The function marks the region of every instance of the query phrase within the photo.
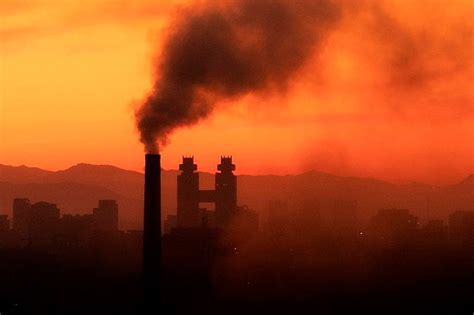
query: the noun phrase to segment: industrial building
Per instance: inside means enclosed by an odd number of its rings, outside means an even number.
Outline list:
[[[232,162],[232,157],[228,156],[222,156],[220,164],[216,166],[218,170],[215,175],[215,190],[199,190],[199,174],[193,157],[183,157],[183,162],[179,166],[180,173],[177,180],[177,227],[182,228],[189,228],[206,226],[217,228],[227,228],[237,213],[238,209],[237,204],[237,181],[236,177],[233,173],[235,166]],[[215,212],[200,208],[200,203],[215,203]]]

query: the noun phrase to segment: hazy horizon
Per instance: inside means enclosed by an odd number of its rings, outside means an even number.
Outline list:
[[[327,172],[316,168],[304,170],[299,172],[289,173],[240,173],[238,167],[234,173],[238,176],[275,176],[279,177],[290,176],[296,176],[314,172],[340,177],[350,178],[352,177],[364,179],[370,179],[382,181],[389,183],[402,185],[405,184],[421,184],[437,186],[444,186],[456,184],[474,175],[474,170],[465,174],[465,175],[453,180],[439,183],[434,183],[407,178],[403,179],[394,179],[371,176],[362,176],[354,174],[342,174]],[[84,162],[77,162],[79,163],[74,163],[67,167],[54,169],[50,168],[45,168],[38,166],[22,164],[18,164],[16,165],[0,163],[0,166],[15,167],[24,167],[38,169],[51,172],[58,172],[68,170],[68,169],[82,165],[113,167],[121,170],[135,172],[142,174],[144,173],[143,169],[129,169],[111,164],[96,164]],[[216,169],[203,170],[198,167],[198,172],[200,173],[215,174]],[[179,164],[174,168],[163,168],[164,171],[172,171],[179,172]]]
[[[472,91],[473,58],[472,47],[473,7],[469,1],[458,0],[449,2],[367,1],[362,2],[326,1],[331,19],[316,23],[316,42],[308,42],[290,32],[289,39],[298,43],[296,68],[282,59],[276,66],[286,68],[282,79],[279,72],[262,72],[271,83],[250,85],[255,88],[219,102],[209,117],[199,120],[199,124],[174,130],[166,146],[162,148],[163,168],[177,168],[182,154],[193,154],[198,158],[200,170],[213,171],[221,154],[233,155],[239,162],[238,174],[294,174],[314,169],[338,175],[381,178],[392,181],[417,181],[437,184],[454,182],[474,170],[474,117]],[[135,112],[150,92],[161,72],[156,63],[174,61],[166,58],[165,44],[179,39],[187,29],[175,16],[181,12],[189,21],[200,20],[191,12],[220,13],[228,5],[214,6],[201,2],[178,0],[156,2],[145,0],[134,3],[99,1],[84,6],[74,1],[45,1],[35,2],[7,1],[0,4],[5,22],[0,26],[1,98],[0,152],[2,163],[33,165],[48,169],[63,169],[81,160],[92,164],[111,164],[134,170],[143,170],[143,149],[135,123]],[[257,50],[243,51],[260,58],[250,60],[263,69],[276,65],[259,62],[266,50],[258,45]],[[312,33],[312,27],[289,18],[286,23]],[[309,9],[302,22],[318,20]],[[272,35],[272,30],[252,19],[255,26]],[[245,80],[253,82],[252,72],[245,68]],[[205,69],[218,69],[210,58]],[[277,3],[296,10],[290,1]],[[240,43],[232,43],[233,50],[241,47]],[[229,71],[212,71],[218,76]],[[261,93],[260,86],[272,88]],[[271,14],[271,9],[255,8]],[[311,46],[311,53],[300,48]],[[277,51],[287,57],[288,50]],[[178,51],[182,57],[193,58]]]

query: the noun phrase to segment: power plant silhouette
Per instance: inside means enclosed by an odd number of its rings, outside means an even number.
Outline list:
[[[181,173],[178,177],[178,185],[177,189],[178,193],[177,208],[177,226],[183,228],[189,228],[203,226],[226,228],[237,210],[237,182],[236,177],[233,173],[235,166],[232,162],[232,157],[222,156],[221,162],[217,167],[218,171],[215,175],[215,190],[199,190],[199,174],[193,157],[183,157],[183,161],[179,168]],[[198,204],[202,202],[215,203],[215,213],[201,209]]]
[[[258,228],[258,215],[247,207],[238,207],[237,202],[237,179],[233,172],[235,168],[231,156],[222,156],[215,175],[215,190],[199,190],[199,174],[193,157],[183,157],[182,162],[179,166],[180,173],[177,177],[177,213],[174,225],[168,223],[169,233],[162,240],[161,217],[161,154],[145,154],[144,220],[143,247],[143,270],[145,298],[149,305],[154,305],[160,294],[161,271],[163,266],[163,245],[167,250],[183,247],[183,241],[191,247],[204,247],[209,249],[216,248],[217,240],[223,231],[230,231],[238,229],[248,236],[256,232]],[[211,211],[200,207],[200,203],[213,203],[216,211]],[[200,259],[209,260],[209,256],[200,254],[194,257],[194,264]],[[235,248],[235,239],[225,244],[230,248]]]
[[[369,206],[364,198],[357,199],[347,188],[355,186],[343,178],[314,173],[288,178],[272,176],[236,176],[232,156],[221,156],[215,174],[200,172],[194,156],[184,156],[178,170],[162,171],[160,154],[145,154],[145,176],[132,172],[132,185],[145,199],[133,209],[127,203],[106,195],[95,204],[91,213],[69,214],[65,204],[39,201],[22,196],[12,201],[12,229],[7,215],[0,215],[0,314],[63,314],[72,309],[78,314],[188,314],[193,313],[220,314],[224,311],[257,313],[256,307],[262,306],[265,313],[298,313],[308,309],[325,314],[345,314],[353,310],[378,314],[398,303],[400,314],[456,314],[458,310],[472,308],[472,298],[474,238],[474,213],[466,202],[465,210],[457,210],[450,213],[447,221],[431,220],[424,222],[413,209],[397,207],[395,202],[401,195],[384,191],[378,182],[371,186],[363,179],[361,189],[374,194],[390,207],[375,209],[371,216],[362,216]],[[133,212],[144,222],[144,230],[120,230],[120,205],[124,210],[144,208],[143,218],[140,210]],[[458,192],[454,201],[472,198],[472,176],[455,190],[452,185],[447,192]],[[243,205],[239,202],[246,202],[258,211]],[[144,192],[139,188],[144,179]],[[311,186],[319,185],[320,191]]]

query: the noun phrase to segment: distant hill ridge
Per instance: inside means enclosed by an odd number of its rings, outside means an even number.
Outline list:
[[[289,200],[290,205],[310,200],[315,203],[315,207],[330,209],[333,201],[338,199],[358,200],[361,220],[365,220],[379,208],[386,207],[408,208],[423,219],[446,218],[450,212],[461,209],[474,210],[474,173],[454,185],[436,186],[421,183],[403,184],[395,184],[372,178],[343,177],[316,171],[311,171],[300,174],[280,176],[276,175],[238,175],[238,198],[240,204],[246,204],[264,214],[269,200]],[[50,171],[28,166],[12,166],[0,164],[0,213],[11,214],[12,200],[17,197],[29,197],[33,202],[41,200],[58,203],[63,213],[90,213],[100,199],[117,199],[120,207],[120,220],[122,228],[141,228],[142,219],[143,173],[127,170],[109,165],[96,165],[81,163],[64,170]],[[162,175],[163,207],[164,215],[176,212],[176,178],[178,170],[163,170]],[[214,180],[214,174],[200,172],[201,186],[212,187]]]

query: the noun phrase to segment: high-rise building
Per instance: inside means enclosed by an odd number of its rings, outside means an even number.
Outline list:
[[[228,225],[237,208],[237,179],[233,172],[235,170],[235,166],[232,162],[232,157],[221,156],[221,163],[217,167],[219,172],[215,173],[215,207],[217,223],[221,226]]]
[[[201,221],[200,219],[199,202],[200,193],[199,188],[199,174],[197,171],[197,166],[194,162],[194,157],[183,157],[182,164],[178,165],[181,172],[177,178],[177,226],[186,228],[199,226]]]
[[[93,208],[94,224],[94,229],[98,231],[118,231],[118,203],[114,200],[99,200],[98,208]]]
[[[395,247],[407,245],[414,240],[419,225],[418,218],[410,213],[408,209],[380,209],[370,222],[368,232],[368,236],[374,243],[374,245],[381,247]]]
[[[60,220],[59,233],[55,238],[55,246],[58,248],[75,248],[86,247],[91,238],[93,232],[94,222],[94,216],[90,214],[77,215],[67,214],[62,216]]]
[[[456,211],[449,216],[449,237],[452,244],[458,248],[473,250],[474,252],[474,211]]]
[[[10,227],[10,222],[9,224],[8,216],[6,215],[0,215],[0,233],[3,233],[9,231]]]
[[[446,224],[441,220],[430,220],[421,228],[420,233],[420,240],[423,247],[429,250],[433,250],[433,248],[445,246],[448,238],[448,230]]]
[[[56,235],[58,228],[60,216],[60,211],[56,204],[45,202],[38,202],[31,205],[30,237],[32,238],[33,243],[46,246],[49,246],[53,240],[54,235]]]
[[[23,236],[27,236],[29,232],[29,228],[31,217],[30,212],[31,208],[31,204],[29,199],[21,198],[16,198],[13,202],[13,230]]]
[[[217,166],[218,171],[215,175],[215,190],[199,190],[199,174],[193,157],[183,157],[183,162],[179,166],[180,173],[177,179],[177,226],[181,228],[192,228],[206,226],[225,228],[230,222],[237,210],[237,181],[236,177],[233,173],[235,166],[232,162],[232,157],[222,156],[221,163]],[[215,203],[215,212],[208,211],[200,207],[200,203]]]
[[[32,205],[28,199],[14,199],[13,206],[13,228],[14,230],[23,242],[28,242],[28,244],[41,245],[49,245],[51,242],[53,237],[57,232],[60,215],[60,211],[56,204],[45,202],[38,202],[33,204]]]

